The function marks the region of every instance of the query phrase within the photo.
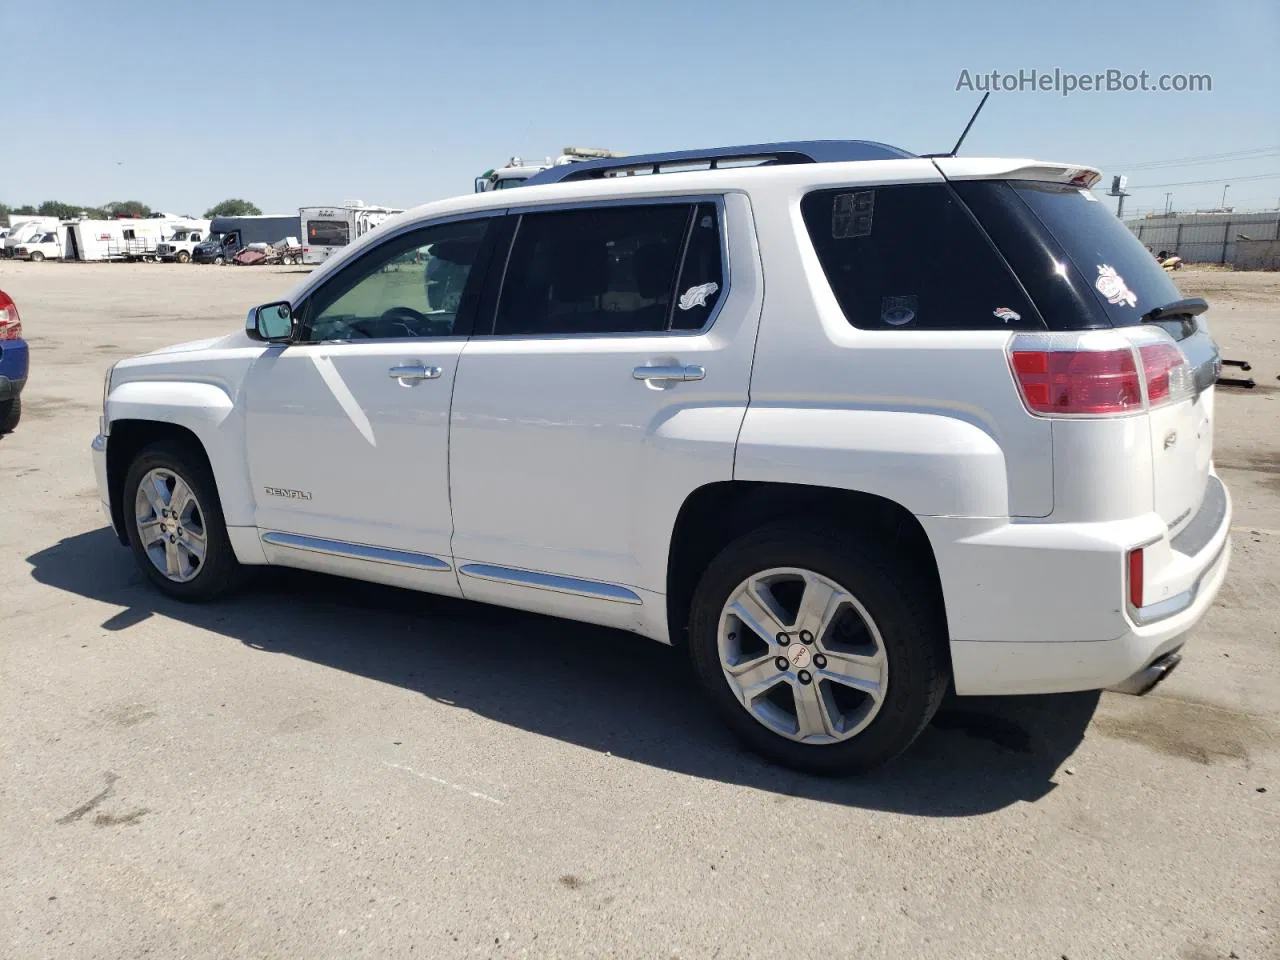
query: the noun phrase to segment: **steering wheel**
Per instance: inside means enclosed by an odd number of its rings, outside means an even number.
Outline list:
[[[406,306],[397,306],[389,309],[380,316],[380,322],[403,327],[410,336],[421,336],[425,334],[431,334],[438,335],[442,332],[447,332],[448,323]],[[442,327],[447,328],[443,331],[438,330]]]

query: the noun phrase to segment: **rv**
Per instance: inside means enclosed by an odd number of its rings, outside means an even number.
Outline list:
[[[299,209],[299,219],[301,223],[303,248],[303,263],[321,264],[334,253],[365,234],[390,217],[404,211],[394,208],[364,205],[362,201],[347,201],[340,206],[324,207],[304,207]]]
[[[221,264],[230,261],[235,254],[252,243],[274,244],[288,237],[298,237],[300,233],[299,218],[295,215],[254,215],[256,216],[215,217],[208,225],[207,240],[196,245],[191,252],[193,262]]]
[[[60,221],[57,217],[20,214],[10,214],[9,219],[9,233],[3,238],[2,257],[12,258],[16,248],[29,240],[49,232],[58,230]]]
[[[561,155],[553,159],[549,157],[540,162],[527,162],[518,157],[513,157],[502,167],[489,170],[475,179],[475,193],[521,186],[537,174],[552,167],[586,160],[612,158],[622,156],[620,153],[600,148],[578,147],[564,147]]]

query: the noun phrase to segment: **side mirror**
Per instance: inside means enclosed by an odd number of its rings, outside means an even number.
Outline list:
[[[295,334],[295,320],[292,313],[291,306],[288,302],[278,302],[260,306],[250,311],[246,324],[246,331],[252,339],[270,343],[289,343]]]

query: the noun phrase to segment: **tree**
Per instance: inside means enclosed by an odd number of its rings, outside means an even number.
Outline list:
[[[107,203],[102,207],[113,217],[149,218],[152,213],[151,208],[142,202],[134,200],[118,201]]]
[[[60,219],[73,219],[78,217],[86,208],[80,205],[75,205],[49,200],[41,203],[36,212],[41,216],[56,217]]]
[[[261,209],[251,202],[237,198],[231,198],[217,204],[205,212],[204,217],[210,219],[220,216],[252,216],[261,215]]]
[[[11,208],[8,204],[0,203],[0,218],[7,218],[10,214],[14,212],[12,206]]]

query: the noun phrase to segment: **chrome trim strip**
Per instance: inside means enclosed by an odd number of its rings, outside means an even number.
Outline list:
[[[414,568],[432,571],[448,571],[452,569],[449,563],[434,556],[379,547],[273,531],[262,534],[262,541],[269,545],[338,557]]]
[[[633,604],[643,604],[640,596],[631,590],[618,585],[482,563],[469,563],[459,567],[459,572],[473,578],[576,595],[594,599]]]

